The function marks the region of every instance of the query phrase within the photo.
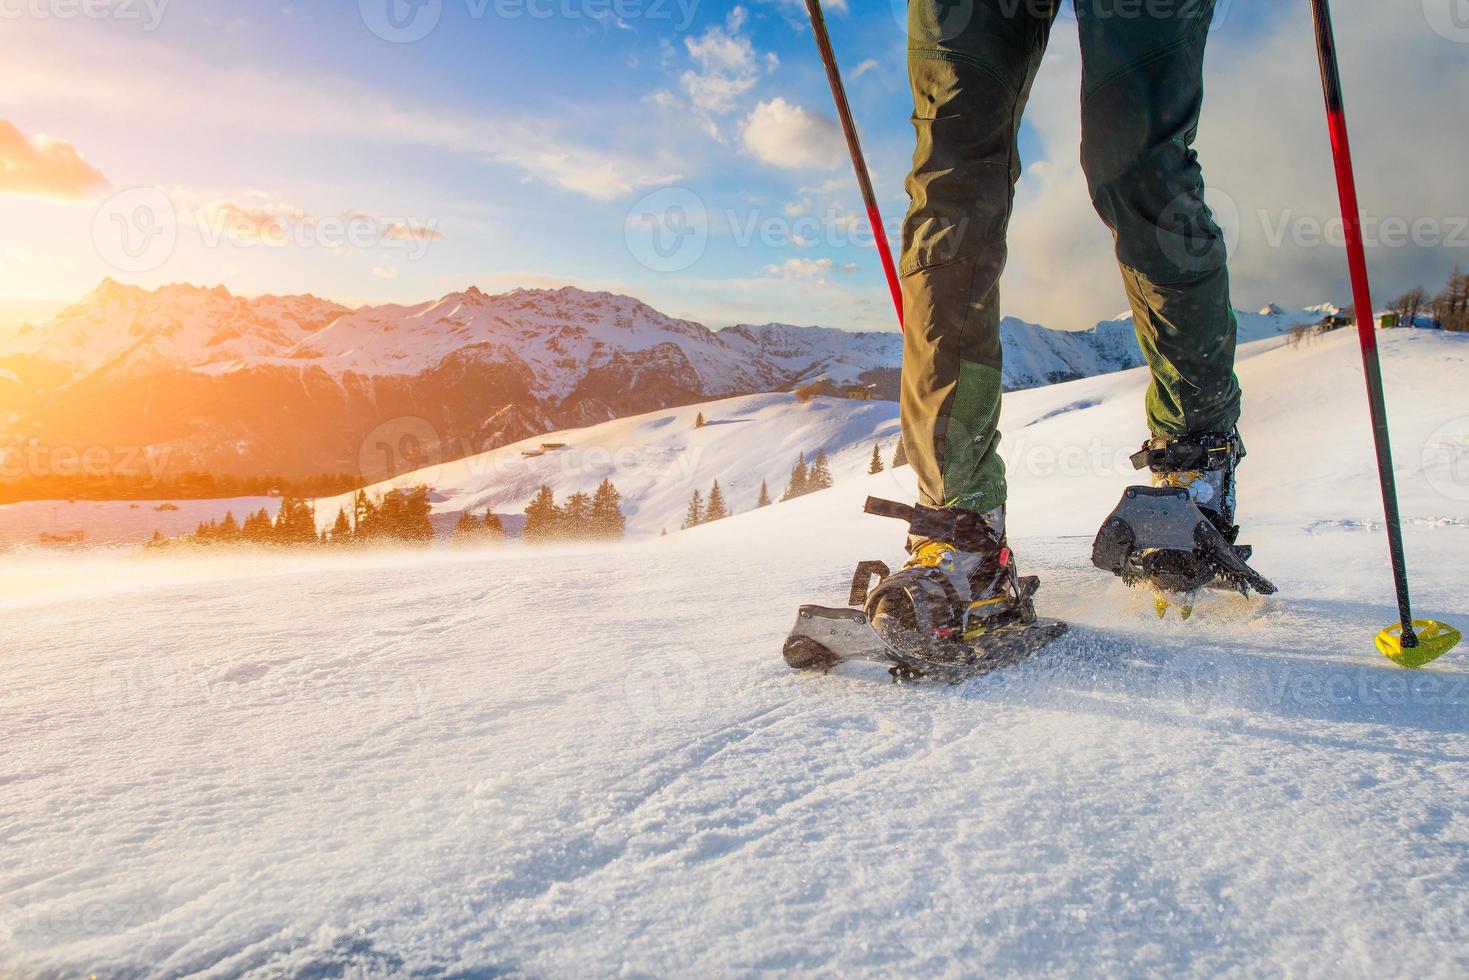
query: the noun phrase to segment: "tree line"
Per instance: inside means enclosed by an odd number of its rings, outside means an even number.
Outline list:
[[[315,505],[304,499],[284,497],[274,518],[265,507],[248,515],[240,523],[231,510],[220,520],[201,522],[192,533],[170,538],[156,530],[148,547],[188,544],[197,545],[246,544],[300,547],[400,542],[425,543],[434,538],[430,517],[429,487],[421,485],[370,497],[362,489],[354,496],[351,516],[345,508],[340,508],[330,529],[318,531]]]
[[[1445,331],[1469,332],[1469,276],[1456,265],[1446,284],[1437,294],[1431,295],[1420,286],[1410,289],[1394,300],[1388,307],[1389,311],[1399,314],[1402,325],[1411,326],[1417,316],[1427,314],[1436,319]]]
[[[785,501],[831,487],[833,479],[825,451],[819,449],[809,465],[805,452],[800,454],[780,500]],[[685,530],[730,516],[734,513],[728,505],[723,491],[716,478],[706,496],[696,488],[692,493],[681,528]],[[880,444],[874,444],[868,470],[871,475],[885,470]],[[900,437],[890,465],[895,468],[907,465],[908,460]],[[762,480],[755,508],[767,507],[771,502],[767,482]]]
[[[543,485],[525,509],[526,521],[522,534],[526,542],[539,543],[561,540],[620,540],[625,534],[625,517],[621,509],[621,495],[609,479],[604,479],[591,496],[581,491],[570,494],[562,504],[557,504],[554,493],[549,485]]]

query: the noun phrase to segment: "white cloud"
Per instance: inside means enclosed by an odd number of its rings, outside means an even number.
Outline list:
[[[289,229],[305,220],[308,216],[300,209],[286,204],[246,205],[233,200],[212,201],[196,213],[201,227],[215,239],[224,238],[236,242],[250,242],[274,245],[285,245],[289,240]]]
[[[816,168],[829,169],[841,166],[845,152],[842,136],[838,126],[833,120],[777,98],[759,103],[746,119],[743,128],[743,141],[745,149],[762,161],[784,168]]]
[[[762,63],[765,71],[773,71],[779,62],[774,53],[766,53],[763,58],[758,55],[751,40],[743,31],[748,16],[745,8],[737,5],[729,14],[724,25],[711,25],[702,35],[685,39],[685,48],[693,67],[683,72],[679,79],[699,125],[712,139],[723,140],[716,117],[729,114],[738,108],[740,100],[759,82]]]
[[[787,258],[782,263],[764,266],[759,274],[763,276],[788,280],[824,282],[833,269],[832,259]]]
[[[880,66],[878,60],[869,58],[861,61],[851,73],[849,77],[851,81],[855,81],[871,71],[877,70]]]
[[[434,227],[432,222],[407,221],[409,222],[390,222],[383,231],[382,235],[385,240],[402,241],[419,241],[440,240],[446,237]]]
[[[758,80],[757,60],[752,41],[739,32],[745,20],[745,9],[737,6],[729,15],[725,27],[711,26],[702,35],[685,39],[686,50],[695,67],[680,76],[685,89],[695,107],[708,112],[722,113],[734,108],[734,100],[752,87]]]
[[[396,267],[385,267],[379,266],[372,269],[372,274],[377,278],[391,281],[397,279],[399,274],[399,269]]]
[[[109,183],[102,173],[88,163],[70,142],[41,135],[29,139],[9,121],[0,118],[0,193],[67,201],[83,200],[108,188]]]

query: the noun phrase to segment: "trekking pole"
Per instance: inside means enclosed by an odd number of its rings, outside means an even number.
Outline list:
[[[829,37],[819,0],[806,0],[806,4],[821,57],[825,67],[834,100],[873,233],[876,245],[897,314],[901,332],[903,325],[903,302],[901,288],[859,140]]]
[[[1343,220],[1345,242],[1371,418],[1400,622],[1399,626],[1382,629],[1377,636],[1378,649],[1392,660],[1409,667],[1420,667],[1447,652],[1461,639],[1458,631],[1442,623],[1412,619],[1406,566],[1375,329],[1375,318],[1370,296],[1361,225],[1328,0],[1311,0],[1328,126]]]

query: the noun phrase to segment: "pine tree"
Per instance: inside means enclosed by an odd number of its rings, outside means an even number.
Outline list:
[[[717,480],[715,480],[709,494],[703,518],[705,523],[723,519],[730,515],[722,492]]]
[[[354,534],[359,536],[364,533],[363,525],[365,520],[369,518],[373,507],[365,491],[359,489],[354,497],[353,504],[352,526]]]
[[[1456,265],[1444,288],[1433,300],[1433,311],[1441,326],[1446,331],[1460,331],[1469,330],[1469,275],[1462,272],[1460,266]]]
[[[893,469],[908,465],[908,460],[903,439],[900,434],[891,465]]]
[[[788,486],[782,497],[782,501],[790,500],[807,492],[808,474],[804,453],[802,453],[793,469]]]
[[[597,488],[593,497],[591,512],[591,536],[601,539],[619,539],[625,536],[625,517],[621,510],[621,496],[609,479],[604,479]]]
[[[352,530],[345,509],[341,507],[331,530],[330,541],[335,544],[347,544],[352,536]]]
[[[386,495],[378,505],[377,523],[369,537],[412,542],[427,542],[433,540],[434,532],[429,517],[431,505],[428,499],[429,488],[423,484],[410,489],[397,489]]]
[[[696,417],[695,424],[697,430],[706,426],[706,420],[701,411]]]
[[[287,497],[282,500],[282,504],[274,525],[274,539],[279,543],[296,545],[317,543],[314,509],[303,500]]]
[[[583,538],[591,536],[592,498],[584,492],[575,492],[569,496],[561,511],[560,517],[563,535],[572,538]]]
[[[498,516],[488,510],[483,520],[476,517],[471,509],[467,509],[461,513],[453,529],[451,539],[456,546],[493,542],[503,538],[503,525]]]
[[[682,528],[687,529],[694,527],[704,522],[704,504],[700,493],[696,488],[693,492]]]
[[[242,539],[254,543],[268,543],[274,539],[274,524],[267,510],[263,508],[247,517],[242,527]]]
[[[762,480],[756,507],[759,508],[769,506],[771,502],[766,481]]]
[[[880,452],[880,444],[874,444],[873,450],[869,466],[869,474],[876,474],[884,471],[884,466]]]
[[[560,511],[555,502],[553,493],[549,485],[542,485],[536,496],[525,509],[526,521],[522,534],[526,541],[531,542],[554,540],[559,534],[559,521]]]
[[[482,537],[484,532],[484,524],[475,518],[469,509],[462,511],[452,531],[452,539],[457,543],[465,543]]]
[[[364,541],[384,536],[386,530],[382,510],[382,501],[370,499],[364,491],[359,491],[354,500],[353,527],[353,538]]]
[[[830,472],[825,450],[819,450],[809,472],[806,485],[806,492],[813,492],[831,487],[834,481]]]

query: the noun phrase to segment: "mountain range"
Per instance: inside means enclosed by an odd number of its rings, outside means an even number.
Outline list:
[[[105,279],[91,294],[48,320],[0,329],[0,451],[27,444],[166,459],[170,471],[199,470],[233,475],[348,473],[379,480],[427,458],[452,460],[547,432],[717,398],[817,384],[864,386],[875,397],[895,397],[902,350],[901,335],[771,323],[711,329],[691,320],[670,317],[629,296],[567,288],[487,294],[474,287],[419,304],[349,307],[310,295],[241,297],[224,289],[175,284],[150,291]],[[1007,388],[1026,388],[1138,366],[1142,362],[1128,317],[1072,333],[1008,318],[1002,322]],[[1294,320],[1275,308],[1241,316],[1241,340],[1281,332]]]

